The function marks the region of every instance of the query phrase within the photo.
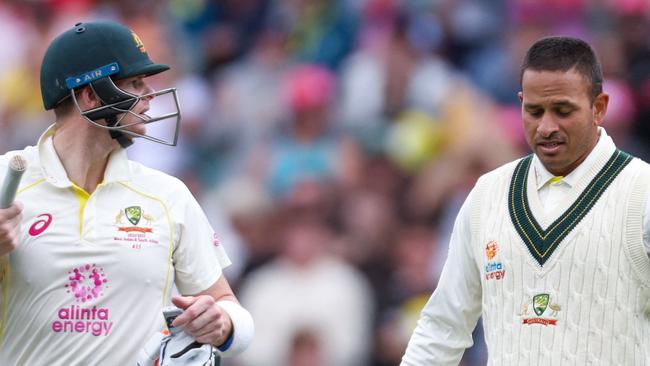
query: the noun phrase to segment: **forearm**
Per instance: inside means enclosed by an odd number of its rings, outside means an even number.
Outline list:
[[[458,365],[465,349],[473,344],[471,335],[481,313],[481,301],[482,291],[480,274],[474,259],[472,243],[472,235],[470,227],[470,210],[469,203],[472,199],[468,198],[460,211],[453,230],[449,246],[450,250],[437,287],[435,291],[425,306],[407,347],[402,363],[403,366],[445,365]]]
[[[473,345],[472,332],[480,315],[480,297],[471,304],[466,303],[462,304],[455,301],[446,301],[445,295],[439,292],[434,294],[422,312],[408,345],[404,356],[401,365],[406,366],[445,365],[458,365],[465,350]]]

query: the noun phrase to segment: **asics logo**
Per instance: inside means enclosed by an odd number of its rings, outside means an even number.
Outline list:
[[[39,220],[35,221],[30,227],[28,233],[32,236],[37,236],[44,232],[48,228],[52,221],[52,215],[48,213],[45,213],[38,216]]]

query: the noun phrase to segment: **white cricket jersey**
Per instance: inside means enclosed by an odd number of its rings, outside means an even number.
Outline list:
[[[214,284],[230,261],[198,204],[184,184],[175,178],[128,160],[124,149],[119,149],[110,156],[103,181],[90,196],[70,181],[54,149],[52,139],[55,131],[51,126],[40,139],[37,147],[28,147],[20,153],[28,160],[28,169],[24,175],[17,199],[24,204],[21,244],[4,259],[7,269],[0,283],[2,298],[0,320],[0,365],[134,365],[137,353],[153,333],[163,329],[162,307],[169,304],[171,289],[174,283],[182,294],[197,294]],[[8,159],[14,152],[0,157],[0,174],[5,172]]]
[[[599,142],[584,162],[563,180],[568,188],[549,184],[550,173],[543,171],[533,157],[530,171],[516,179],[520,161],[511,163],[483,176],[465,202],[457,218],[451,240],[449,254],[438,287],[425,307],[402,360],[402,365],[458,365],[464,350],[472,345],[471,334],[479,317],[483,313],[490,365],[556,364],[643,365],[650,363],[650,353],[646,346],[650,337],[650,261],[648,257],[648,201],[650,166],[637,159],[629,159],[629,166],[620,169],[620,175],[609,174],[618,153],[613,142],[601,127]],[[523,237],[537,239],[535,235],[558,239],[546,248],[525,243]],[[514,181],[527,182],[527,189],[518,189]],[[592,211],[580,211],[589,204],[594,204]],[[530,224],[533,218],[539,227]]]

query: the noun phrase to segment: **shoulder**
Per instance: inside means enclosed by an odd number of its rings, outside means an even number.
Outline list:
[[[143,192],[167,201],[184,198],[191,194],[185,184],[179,179],[173,176],[158,170],[146,166],[138,162],[129,160],[129,166],[131,177],[130,183],[132,184]]]
[[[642,159],[622,151],[622,154],[618,155],[616,160],[617,164],[621,164],[616,169],[616,177],[623,180],[630,179],[639,180],[649,182],[650,180],[650,164]],[[610,157],[610,162],[613,161]]]
[[[478,179],[468,198],[468,200],[473,208],[482,207],[487,198],[500,197],[505,197],[510,186],[513,174],[518,164],[530,156],[526,156],[510,162],[484,174]]]
[[[476,184],[477,186],[486,184],[489,185],[494,184],[499,181],[505,180],[509,181],[517,165],[524,159],[525,159],[531,156],[529,155],[507,163],[497,168],[482,175],[478,180]]]
[[[629,170],[634,171],[635,171],[639,174],[648,175],[650,175],[650,164],[647,162],[639,158],[635,157],[633,157],[629,164]]]
[[[5,176],[10,161],[14,156],[19,155],[25,159],[27,163],[27,169],[22,178],[22,182],[43,178],[40,167],[40,161],[38,155],[38,149],[33,146],[29,146],[22,150],[18,150],[10,151],[4,154],[0,155],[0,178]]]
[[[0,156],[0,166],[4,167],[8,166],[9,161],[13,156],[20,155],[26,159],[29,164],[36,166],[39,164],[38,157],[38,149],[34,146],[28,146],[21,150],[17,150],[9,151],[1,155]]]

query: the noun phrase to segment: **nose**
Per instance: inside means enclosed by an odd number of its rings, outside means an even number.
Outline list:
[[[540,120],[539,124],[537,128],[537,133],[544,138],[549,138],[554,133],[558,131],[558,125],[553,118],[549,113],[545,113]]]
[[[153,99],[155,97],[149,94],[151,94],[155,92],[155,89],[151,87],[148,83],[144,82],[144,90],[142,99],[149,101]]]

